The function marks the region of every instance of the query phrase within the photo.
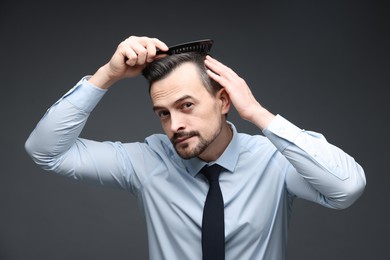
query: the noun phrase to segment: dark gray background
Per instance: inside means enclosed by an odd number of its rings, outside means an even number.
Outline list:
[[[101,187],[90,186],[48,173],[37,167],[25,153],[24,142],[48,107],[85,75],[93,73],[110,58],[119,42],[131,35],[146,35],[160,38],[169,45],[202,38],[214,38],[212,54],[244,77],[260,102],[275,113],[279,113],[301,127],[323,133],[327,139],[352,155],[365,168],[367,179],[366,191],[354,205],[343,211],[330,210],[301,200],[296,201],[290,227],[288,259],[389,259],[389,235],[390,204],[387,200],[390,181],[389,172],[389,103],[386,89],[389,85],[389,8],[380,1],[241,1],[216,3],[208,1],[154,1],[58,2],[37,2],[4,1],[0,4],[1,132],[0,225],[0,259],[147,259],[145,227],[133,197],[124,192]],[[162,130],[152,111],[145,81],[141,77],[120,82],[107,94],[91,116],[82,136],[98,140],[141,141],[148,135]],[[233,110],[230,118],[242,132],[258,133],[257,129],[240,119]]]

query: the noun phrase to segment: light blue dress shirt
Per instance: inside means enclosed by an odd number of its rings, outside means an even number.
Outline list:
[[[201,227],[203,206],[208,189],[208,184],[204,177],[197,173],[206,163],[197,158],[186,160],[180,158],[176,153],[171,143],[165,135],[157,134],[147,137],[144,142],[127,143],[115,142],[100,142],[79,138],[80,133],[90,113],[106,92],[90,84],[85,77],[47,111],[26,142],[26,149],[36,163],[46,169],[74,179],[113,187],[129,191],[136,197],[146,221],[147,228],[150,258],[154,260],[201,260]],[[299,197],[331,208],[340,209],[350,206],[363,192],[366,182],[363,169],[353,158],[338,148],[328,143],[322,135],[314,132],[302,130],[278,114],[268,128],[263,131],[263,135],[252,136],[238,132],[232,122],[233,137],[228,147],[216,162],[225,168],[220,177],[220,184],[224,199],[225,216],[226,260],[245,260],[256,259],[277,260],[285,258],[288,233],[288,225],[293,199]]]

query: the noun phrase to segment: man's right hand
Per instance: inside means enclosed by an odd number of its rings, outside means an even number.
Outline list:
[[[110,61],[99,69],[89,80],[94,85],[103,89],[107,89],[119,80],[139,75],[146,65],[155,59],[157,49],[164,51],[168,51],[168,46],[163,42],[156,38],[131,36],[119,44]]]

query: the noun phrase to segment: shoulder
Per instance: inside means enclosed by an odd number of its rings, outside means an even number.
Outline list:
[[[163,153],[168,156],[174,156],[175,154],[173,146],[171,142],[168,137],[164,134],[154,134],[147,137],[146,137],[144,142],[146,146],[150,149],[159,154]]]
[[[168,138],[165,134],[153,134],[145,138],[145,144],[152,146],[168,146],[171,144],[169,139]]]
[[[173,149],[173,147],[170,141],[166,135],[162,134],[153,134],[151,135],[146,137],[143,142],[127,142],[123,143],[123,147],[124,147],[126,151],[134,156],[134,154],[148,154],[152,155],[157,153],[158,154],[162,155],[163,153],[166,156],[172,155]]]
[[[269,139],[262,135],[252,135],[245,133],[237,133],[238,137],[241,148],[253,152],[257,152],[261,150],[270,150],[275,151],[276,147],[271,143]]]
[[[166,135],[162,134],[153,134],[145,138],[143,142],[126,143],[125,148],[130,159],[138,165],[142,165],[143,168],[148,168],[150,172],[150,168],[161,168],[161,165],[168,165],[176,164],[180,165],[180,158],[175,151],[169,139]]]
[[[238,134],[241,152],[241,156],[244,156],[250,160],[253,160],[254,164],[261,168],[265,165],[271,169],[274,169],[281,174],[285,173],[290,170],[291,165],[284,155],[282,154],[268,138],[262,135],[253,135],[242,133]]]

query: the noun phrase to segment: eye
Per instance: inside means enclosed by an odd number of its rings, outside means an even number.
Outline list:
[[[156,113],[159,118],[162,119],[167,119],[165,118],[169,117],[170,114],[169,111],[165,110],[159,110],[161,111],[157,111],[157,113]]]
[[[182,104],[182,108],[183,110],[187,110],[193,107],[193,103],[189,102],[184,103]]]

